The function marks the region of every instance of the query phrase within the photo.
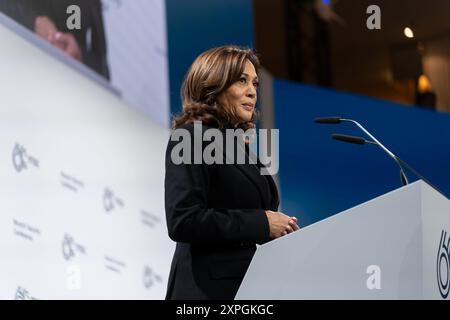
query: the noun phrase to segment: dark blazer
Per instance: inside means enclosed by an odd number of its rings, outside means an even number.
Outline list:
[[[261,175],[258,168],[262,165],[249,164],[247,156],[246,164],[185,164],[175,165],[171,160],[171,152],[178,141],[169,141],[166,153],[165,196],[166,219],[170,238],[177,242],[169,276],[166,299],[234,299],[235,296],[256,249],[256,244],[261,244],[271,240],[268,221],[264,210],[277,210],[279,203],[278,192],[272,177]],[[187,129],[193,138],[194,127],[191,123],[180,127]],[[204,125],[203,130],[210,128]]]

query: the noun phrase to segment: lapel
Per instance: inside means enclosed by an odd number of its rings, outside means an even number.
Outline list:
[[[276,184],[271,175],[267,175],[263,176],[267,179],[269,185],[271,196],[270,210],[274,211],[278,211],[279,203],[279,198],[278,189]],[[260,165],[263,166],[263,164]]]
[[[279,197],[277,187],[271,175],[261,175],[260,168],[264,166],[259,160],[255,154],[250,150],[247,151],[252,154],[253,159],[257,159],[257,164],[251,164],[249,156],[247,152],[243,149],[243,145],[239,143],[236,143],[237,147],[236,146],[235,153],[239,147],[245,154],[245,164],[239,164],[235,161],[233,161],[233,165],[237,167],[254,185],[257,190],[259,194],[264,208],[276,211],[279,205]],[[226,152],[226,142],[224,138],[223,146],[224,161],[227,157]],[[233,128],[229,126],[227,126],[221,130],[224,137],[226,136],[225,130]]]
[[[255,186],[260,194],[261,200],[265,209],[276,210],[278,207],[278,193],[277,188],[274,181],[271,176],[265,176],[261,174],[260,168],[264,166],[259,160],[255,154],[248,148],[248,153],[243,150],[245,153],[245,164],[233,164],[239,169],[240,169]],[[257,164],[251,164],[250,161],[249,153],[251,153],[252,157],[257,160]],[[242,151],[243,146],[241,144],[237,144],[239,149],[240,147]],[[268,185],[269,189],[266,189]]]
[[[249,164],[249,158],[246,153],[246,164],[234,164],[240,171],[246,175],[248,179],[252,182],[258,191],[260,195],[261,200],[265,209],[270,207],[270,205],[268,197],[271,190],[264,190],[267,188],[263,188],[266,186],[264,179],[266,179],[260,173],[258,167],[254,164]]]

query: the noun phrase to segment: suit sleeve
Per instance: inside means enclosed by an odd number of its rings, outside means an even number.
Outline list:
[[[166,219],[169,235],[172,240],[179,242],[210,244],[264,243],[271,240],[267,218],[263,209],[243,209],[207,208],[207,198],[212,172],[215,166],[204,164],[174,164],[171,159],[172,150],[179,141],[169,141],[166,153],[165,196]],[[192,138],[193,125],[184,126],[190,132]]]

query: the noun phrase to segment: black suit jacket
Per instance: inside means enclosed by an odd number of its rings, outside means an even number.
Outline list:
[[[171,153],[178,141],[169,141],[166,153],[165,196],[166,219],[170,238],[177,242],[169,277],[166,299],[234,299],[235,296],[256,249],[256,245],[270,241],[270,232],[265,210],[277,210],[279,203],[278,192],[272,177],[261,175],[258,168],[262,165],[249,164],[247,159],[246,164],[174,164],[171,160]],[[192,138],[195,127],[191,124],[185,124],[181,128],[188,130]],[[203,130],[211,128],[203,125]],[[203,147],[210,143],[205,143]]]

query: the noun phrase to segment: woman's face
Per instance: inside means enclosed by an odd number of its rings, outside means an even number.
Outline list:
[[[243,72],[240,78],[225,91],[218,96],[218,103],[228,108],[233,108],[242,122],[246,122],[251,121],[257,99],[257,95],[258,79],[254,65],[249,61],[247,61]]]

